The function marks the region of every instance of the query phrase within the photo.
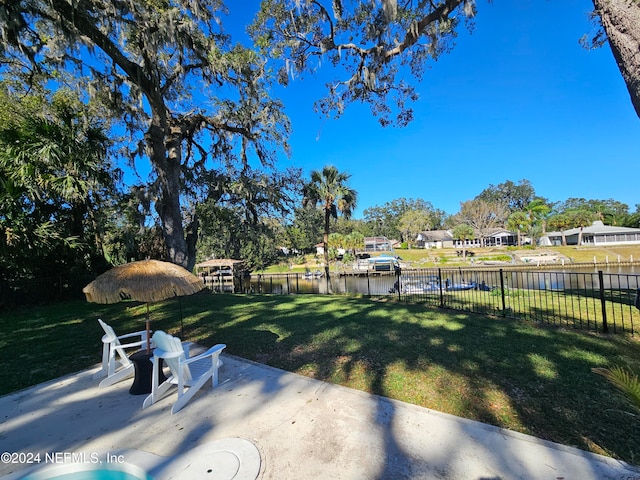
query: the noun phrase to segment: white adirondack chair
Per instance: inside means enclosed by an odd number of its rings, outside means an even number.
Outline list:
[[[129,377],[134,374],[134,365],[129,359],[126,350],[139,349],[144,346],[146,347],[147,339],[147,335],[146,331],[135,332],[119,336],[116,335],[112,327],[100,319],[97,320],[106,334],[102,337],[103,348],[102,357],[102,369],[94,375],[94,378],[101,378],[107,376],[99,383],[99,388],[103,388],[112,385]],[[139,338],[139,340],[127,343],[122,343],[123,340]]]
[[[205,352],[192,358],[187,358],[186,350],[179,338],[170,335],[162,331],[156,331],[153,336],[155,347],[153,359],[152,391],[143,402],[143,409],[150,406],[162,398],[173,385],[177,385],[178,398],[170,411],[174,414],[184,407],[200,388],[211,378],[213,388],[218,385],[218,370],[222,363],[219,357],[226,346],[225,344],[217,344]],[[159,369],[163,361],[170,370],[170,374],[165,382],[159,385]]]

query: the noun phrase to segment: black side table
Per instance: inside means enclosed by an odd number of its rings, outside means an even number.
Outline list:
[[[134,381],[129,391],[130,394],[135,395],[149,394],[152,390],[152,381],[153,363],[151,359],[153,356],[153,352],[147,353],[147,350],[141,350],[129,356],[129,359],[133,362],[135,372]],[[162,384],[166,379],[162,369],[162,362],[158,363],[159,375],[159,383]]]

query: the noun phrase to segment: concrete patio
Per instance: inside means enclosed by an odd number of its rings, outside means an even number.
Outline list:
[[[169,412],[176,395],[169,396],[146,410],[141,408],[144,397],[129,395],[130,379],[101,391],[92,377],[98,368],[65,377],[0,398],[0,443],[2,451],[40,454],[41,464],[1,462],[0,479],[9,480],[20,478],[31,470],[44,467],[45,455],[57,454],[50,463],[67,463],[72,460],[115,458],[143,469],[156,480],[181,479],[479,479],[607,479],[640,478],[640,469],[613,459],[476,422],[297,375],[224,354],[224,365],[220,370],[220,385],[215,390],[206,385],[183,410],[174,415]]]

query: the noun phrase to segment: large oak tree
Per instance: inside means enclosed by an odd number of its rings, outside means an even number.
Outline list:
[[[169,260],[189,268],[194,265],[198,218],[181,195],[193,188],[203,197],[212,196],[220,198],[229,193],[220,182],[226,166],[233,165],[240,171],[240,182],[244,169],[251,169],[252,157],[268,167],[274,161],[275,145],[284,146],[288,128],[280,103],[269,98],[265,63],[251,50],[231,42],[221,27],[225,6],[221,0],[171,0],[126,2],[107,0],[1,0],[0,29],[3,41],[0,50],[3,70],[23,77],[27,82],[44,74],[60,83],[72,83],[91,97],[103,101],[126,128],[134,142],[133,153],[149,157],[155,178],[151,185],[155,208],[161,223]]]

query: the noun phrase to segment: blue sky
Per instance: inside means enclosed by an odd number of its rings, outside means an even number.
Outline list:
[[[363,210],[399,198],[421,198],[450,214],[457,213],[462,202],[473,198],[491,184],[528,179],[539,195],[558,202],[573,197],[592,199],[614,199],[628,204],[632,212],[640,201],[640,120],[635,114],[623,81],[608,45],[592,52],[580,47],[579,38],[595,30],[588,17],[593,4],[587,0],[496,0],[492,4],[479,0],[475,28],[472,34],[461,29],[454,50],[435,61],[418,86],[420,100],[413,105],[415,120],[406,128],[381,128],[366,105],[350,105],[342,118],[335,120],[322,119],[313,110],[313,103],[322,93],[322,82],[309,78],[294,81],[282,94],[293,128],[291,157],[281,156],[279,167],[297,166],[303,168],[306,174],[330,164],[351,174],[350,184],[360,195],[354,218],[361,218]]]

